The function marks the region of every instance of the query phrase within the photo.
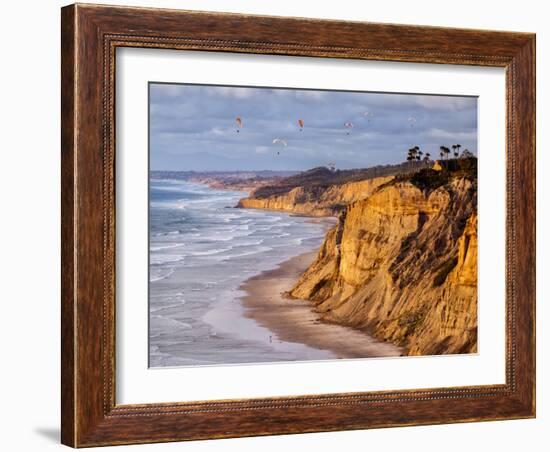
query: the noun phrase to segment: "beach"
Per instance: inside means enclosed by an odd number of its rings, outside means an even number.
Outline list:
[[[246,193],[237,191],[214,189],[202,184],[165,179],[151,181],[150,239],[149,366],[155,367],[192,366],[333,359],[335,355],[329,351],[296,342],[274,341],[272,332],[245,315],[241,299],[246,293],[239,287],[251,277],[276,268],[282,263],[295,256],[318,249],[326,232],[335,222],[331,219],[315,219],[278,212],[233,208]]]
[[[339,359],[401,356],[401,350],[393,344],[378,341],[367,334],[358,330],[348,327],[325,322],[321,318],[320,314],[315,312],[311,303],[305,300],[297,300],[288,298],[283,294],[292,287],[315,258],[317,252],[307,252],[294,257],[282,263],[276,268],[252,277],[242,284],[240,288],[246,294],[241,298],[244,309],[244,315],[253,320],[273,333],[270,339],[273,343],[282,342],[293,342],[303,344],[315,349],[326,350]]]
[[[201,184],[170,180],[151,180],[150,242],[149,365],[155,367],[218,365],[283,362],[400,355],[399,350],[391,344],[379,343],[363,332],[347,327],[323,322],[308,301],[286,299],[282,294],[293,286],[313,260],[327,232],[335,223],[335,218],[315,218],[283,212],[233,208],[245,193],[236,191],[214,189]]]

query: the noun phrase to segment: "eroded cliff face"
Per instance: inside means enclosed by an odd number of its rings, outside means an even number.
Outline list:
[[[312,301],[328,320],[361,328],[382,339],[392,341],[403,346],[410,355],[475,352],[477,344],[477,202],[476,181],[468,178],[451,178],[447,183],[435,189],[422,189],[409,181],[376,182],[368,195],[352,201],[340,216],[338,224],[328,233],[315,261],[289,293],[293,297]]]
[[[255,196],[253,191],[248,198],[240,199],[237,207],[276,210],[311,216],[333,216],[344,210],[347,205],[358,200],[364,199],[371,195],[376,188],[392,179],[393,175],[337,185],[321,186],[299,186],[283,194],[260,198]]]

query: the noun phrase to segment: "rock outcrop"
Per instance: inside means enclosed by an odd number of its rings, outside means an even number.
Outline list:
[[[426,167],[426,162],[413,162],[405,164],[388,165],[348,170],[331,170],[325,167],[319,167],[279,180],[275,183],[267,183],[253,190],[248,197],[240,200],[236,207],[277,210],[312,216],[336,216],[346,208],[349,203],[366,198],[380,185],[387,182],[397,175],[404,175]]]
[[[364,198],[349,196],[349,204],[340,215],[338,224],[329,231],[315,261],[288,294],[292,297],[311,300],[327,320],[360,328],[379,338],[401,345],[412,355],[455,353],[471,353],[477,350],[477,182],[475,171],[451,175],[424,169],[422,174],[394,179],[390,181],[371,181],[375,187],[364,186]],[[308,203],[291,203],[284,206],[304,205]]]
[[[276,194],[266,197],[255,197],[253,191],[249,197],[240,200],[237,207],[263,209],[283,211],[312,216],[334,216],[345,209],[348,204],[367,197],[379,186],[391,180],[394,176],[387,176],[335,185],[322,186],[318,185],[308,185],[298,186],[282,194]]]

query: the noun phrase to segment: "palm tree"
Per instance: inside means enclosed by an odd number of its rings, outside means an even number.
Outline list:
[[[456,158],[457,156],[456,148],[457,150],[457,148],[455,144],[454,144],[450,147],[453,149],[453,153]]]
[[[459,153],[460,149],[462,146],[460,144],[456,144],[457,154]]]
[[[421,160],[420,159],[420,155],[423,153],[420,150],[419,146],[414,146],[413,148],[414,152],[414,156],[417,161]]]
[[[410,148],[408,151],[407,157],[407,161],[412,161],[416,159],[416,155],[417,151],[415,148]]]

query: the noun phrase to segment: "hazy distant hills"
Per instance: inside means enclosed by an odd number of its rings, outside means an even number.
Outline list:
[[[390,165],[383,165],[371,167],[345,170],[332,170],[326,167],[319,167],[295,174],[285,178],[272,185],[267,185],[254,191],[254,197],[259,199],[281,194],[287,193],[297,187],[316,187],[320,188],[377,178],[409,173],[433,164],[424,162],[407,162],[405,163]]]

